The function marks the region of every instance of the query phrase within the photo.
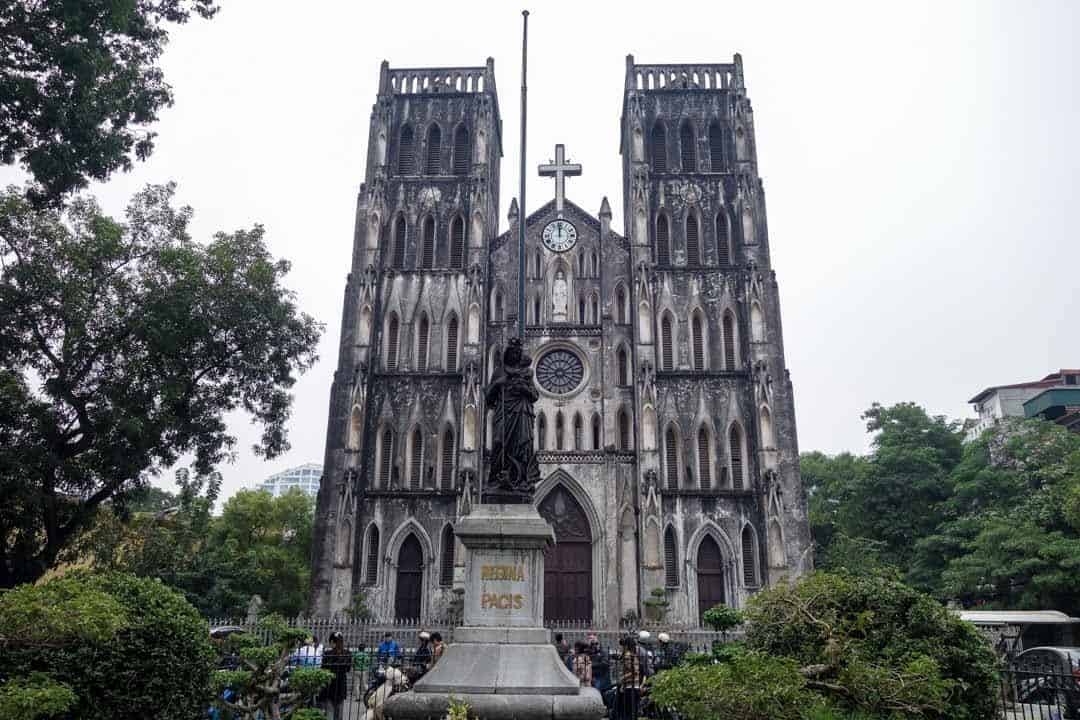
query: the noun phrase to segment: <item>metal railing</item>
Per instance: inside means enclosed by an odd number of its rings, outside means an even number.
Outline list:
[[[1021,663],[1001,671],[1000,694],[1002,720],[1071,720],[1080,718],[1080,665],[1062,662],[1058,663]]]

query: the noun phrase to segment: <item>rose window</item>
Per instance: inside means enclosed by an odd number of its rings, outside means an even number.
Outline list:
[[[537,360],[535,375],[538,383],[546,391],[553,394],[566,394],[577,388],[584,376],[584,367],[580,358],[573,352],[563,349],[555,349],[545,354]]]

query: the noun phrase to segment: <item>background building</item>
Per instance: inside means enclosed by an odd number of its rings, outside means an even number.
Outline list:
[[[976,422],[968,432],[965,440],[970,441],[975,439],[999,420],[1006,417],[1024,417],[1039,414],[1038,409],[1030,413],[1025,413],[1025,403],[1049,388],[1062,387],[1080,387],[1080,369],[1062,369],[1046,376],[1041,380],[1005,385],[988,387],[968,401],[972,404],[977,416]]]
[[[277,498],[292,489],[299,489],[312,496],[316,496],[318,492],[322,473],[322,466],[314,463],[308,463],[300,466],[285,470],[270,476],[259,484],[258,489],[265,490]]]
[[[535,433],[541,474],[534,501],[558,537],[545,563],[545,619],[613,626],[658,591],[668,602],[667,620],[692,624],[718,602],[740,607],[757,588],[810,568],[811,546],[799,469],[792,388],[784,358],[777,284],[770,257],[763,186],[757,174],[754,122],[739,55],[730,64],[640,65],[627,58],[620,136],[627,234],[614,231],[606,197],[595,216],[564,198],[559,177],[555,197],[531,213],[511,202],[508,229],[498,233],[501,126],[492,60],[477,68],[392,69],[384,62],[370,127],[367,177],[359,193],[352,267],[346,284],[339,361],[331,392],[325,468],[316,517],[312,609],[317,614],[339,613],[359,590],[378,616],[437,617],[451,607],[463,560],[452,526],[470,507],[484,481],[483,449],[490,446],[483,390],[516,327],[519,283],[517,223],[526,224],[526,349],[533,359],[539,393]]]

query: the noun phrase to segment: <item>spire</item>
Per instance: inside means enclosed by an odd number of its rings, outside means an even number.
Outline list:
[[[600,218],[606,218],[610,219],[612,216],[612,212],[609,203],[608,199],[605,195],[602,200],[601,207],[599,213]]]
[[[601,222],[601,238],[605,237],[610,234],[610,230],[612,214],[608,199],[605,195],[602,200],[601,207],[599,213],[599,218]]]
[[[516,198],[512,198],[508,214],[508,219],[510,223],[514,223],[517,219],[519,214],[519,210],[517,200]]]

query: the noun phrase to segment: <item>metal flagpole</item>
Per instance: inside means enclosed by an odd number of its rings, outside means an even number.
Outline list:
[[[518,250],[518,331],[520,339],[524,345],[525,331],[525,272],[526,252],[525,248],[526,190],[526,123],[527,117],[526,104],[527,88],[526,84],[527,62],[527,29],[529,10],[523,10],[523,32],[521,84],[520,155],[520,168]]]

